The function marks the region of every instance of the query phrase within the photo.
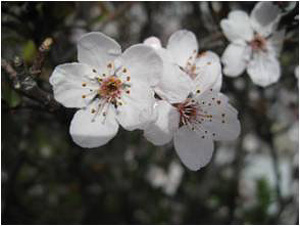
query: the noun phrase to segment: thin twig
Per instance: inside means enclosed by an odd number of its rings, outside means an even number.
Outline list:
[[[9,77],[9,78],[13,83],[14,90],[15,89],[19,89],[21,86],[17,76],[17,72],[13,67],[7,60],[3,59],[1,59],[1,66],[6,72]]]
[[[1,66],[7,73],[10,77],[11,79],[15,79],[17,77],[17,73],[14,68],[13,68],[9,62],[4,59],[1,59]]]
[[[45,57],[47,53],[50,49],[51,46],[53,42],[53,39],[51,38],[46,38],[39,48],[37,55],[34,60],[32,67],[29,70],[29,71],[31,75],[36,77],[40,76],[45,59]]]

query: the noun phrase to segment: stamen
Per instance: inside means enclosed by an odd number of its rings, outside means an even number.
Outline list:
[[[266,51],[266,39],[260,35],[258,34],[256,34],[254,38],[250,43],[251,48],[255,51]]]
[[[129,74],[124,78],[124,82],[121,78],[122,76],[118,73],[129,73],[128,69],[123,66],[123,70],[120,66],[115,71],[114,64],[111,62],[107,64],[107,69],[92,79],[93,82],[97,82],[99,84],[99,88],[95,89],[89,89],[91,93],[82,95],[82,98],[86,98],[89,95],[95,95],[95,97],[90,100],[91,105],[97,98],[99,102],[96,107],[91,109],[91,113],[93,114],[92,122],[93,120],[94,122],[96,117],[103,116],[103,120],[102,123],[104,123],[109,110],[112,104],[117,111],[118,106],[126,104],[123,99],[121,102],[121,96],[125,93],[129,94],[131,85],[129,82],[130,78]],[[85,81],[82,85],[84,87],[88,85]],[[94,68],[92,72],[97,72]]]
[[[213,116],[214,115],[210,114],[201,107],[199,102],[195,101],[192,96],[191,98],[187,98],[184,102],[172,105],[178,110],[180,116],[179,127],[183,126],[184,125],[188,126],[191,130],[196,132],[202,139],[207,139],[210,135],[214,136],[217,134],[212,134],[207,130],[203,127],[202,123],[206,121],[212,122]],[[203,103],[207,103],[207,105],[211,105],[211,103],[204,101],[200,102]],[[221,122],[225,123],[225,119]]]

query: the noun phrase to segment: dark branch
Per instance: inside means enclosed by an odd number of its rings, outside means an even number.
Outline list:
[[[7,60],[3,59],[1,61],[1,66],[7,74],[9,78],[13,85],[13,88],[18,92],[29,98],[34,100],[40,103],[44,106],[48,108],[49,111],[54,111],[59,109],[61,105],[54,100],[53,96],[40,88],[37,84],[34,78],[40,75],[44,61],[46,53],[49,49],[52,43],[52,38],[47,38],[39,48],[39,52],[30,70],[27,70],[24,64],[22,59],[18,57],[15,57],[14,62],[14,68]]]
[[[36,77],[40,76],[40,75],[42,71],[43,66],[45,59],[45,57],[47,53],[50,49],[51,46],[53,42],[53,39],[51,38],[46,38],[42,44],[39,48],[37,55],[34,61],[32,66],[29,70],[31,75]]]

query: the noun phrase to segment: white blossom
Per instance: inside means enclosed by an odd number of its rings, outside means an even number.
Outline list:
[[[78,62],[62,64],[56,67],[50,79],[53,89],[55,99],[66,107],[79,109],[74,116],[71,122],[70,129],[70,133],[74,142],[83,147],[91,148],[100,146],[105,144],[115,136],[119,128],[119,124],[127,130],[134,130],[142,127],[147,117],[143,116],[144,112],[150,112],[154,103],[154,93],[150,87],[156,85],[161,77],[162,63],[160,58],[153,49],[145,45],[140,44],[130,47],[121,55],[121,48],[117,42],[103,34],[98,32],[93,32],[85,35],[78,42]]]
[[[166,48],[163,48],[160,41],[157,37],[153,37],[147,38],[143,43],[154,48],[160,56],[163,62],[163,69],[164,67],[163,75],[159,83],[155,88],[155,92],[161,97],[166,99],[172,103],[180,101],[183,101],[190,91],[190,87],[194,85],[194,89],[204,89],[211,84],[214,84],[213,89],[219,91],[222,83],[222,78],[220,61],[218,55],[211,51],[206,51],[198,54],[199,49],[196,37],[192,32],[185,30],[179,30],[172,34],[168,41]]]
[[[156,48],[162,59],[164,69],[162,78],[155,90],[162,100],[157,101],[155,105],[155,110],[157,114],[157,120],[149,124],[144,130],[144,137],[155,145],[163,145],[169,142],[173,139],[175,149],[181,160],[190,170],[198,170],[207,164],[211,159],[214,148],[213,140],[228,140],[236,138],[240,132],[240,124],[237,118],[237,112],[228,102],[228,98],[219,92],[220,88],[221,68],[218,57],[213,52],[207,52],[201,55],[197,54],[198,48],[198,44],[193,33],[182,30],[174,33],[170,38],[166,49],[160,48]],[[144,42],[149,45],[148,39]],[[154,46],[159,46],[156,41]]]
[[[246,70],[253,82],[258,85],[265,87],[278,81],[281,73],[280,65],[278,59],[282,46],[285,31],[281,30],[277,31],[277,26],[281,16],[279,7],[270,2],[258,2],[252,11],[250,16],[243,11],[237,10],[230,12],[227,19],[223,19],[220,24],[226,38],[231,42],[224,51],[222,58],[222,62],[224,65],[224,73],[228,76],[235,77],[241,75]]]

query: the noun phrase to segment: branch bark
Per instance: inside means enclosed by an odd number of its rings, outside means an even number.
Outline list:
[[[37,56],[32,66],[28,71],[25,66],[22,59],[18,57],[15,57],[14,62],[14,68],[11,63],[4,59],[1,59],[1,66],[4,70],[8,76],[13,85],[13,89],[27,97],[34,100],[38,102],[44,106],[50,111],[54,111],[59,109],[61,105],[57,102],[56,102],[51,94],[41,89],[36,83],[35,78],[39,76],[41,72],[45,58],[46,52],[49,50],[52,43],[52,38],[47,38],[40,47]]]

